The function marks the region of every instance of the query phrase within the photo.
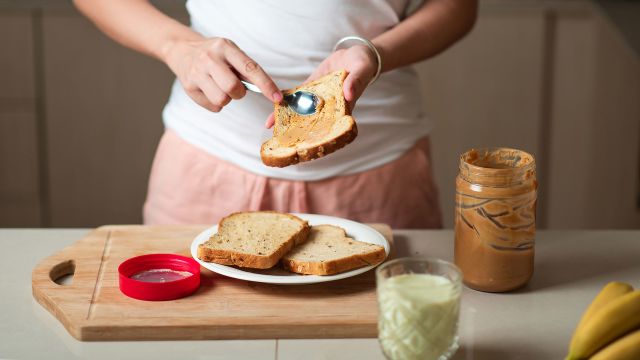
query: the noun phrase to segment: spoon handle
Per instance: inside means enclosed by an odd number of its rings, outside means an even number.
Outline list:
[[[243,85],[247,90],[258,93],[261,93],[261,90],[255,85],[249,82],[242,80],[240,80]]]

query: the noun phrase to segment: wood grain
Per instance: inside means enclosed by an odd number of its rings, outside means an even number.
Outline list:
[[[128,298],[119,291],[117,267],[123,261],[134,256],[152,253],[175,253],[189,256],[189,246],[195,237],[205,226],[122,226],[102,226],[81,240],[40,262],[32,273],[33,297],[60,321],[73,337],[83,341],[129,340],[263,339],[268,338],[349,338],[375,337],[377,333],[377,311],[374,272],[370,271],[359,276],[328,283],[293,286],[254,283],[225,277],[201,268],[201,288],[193,295],[179,300],[163,302],[148,302]],[[59,285],[53,280],[70,271],[74,273],[71,285]],[[371,225],[392,242],[391,229],[386,225]]]

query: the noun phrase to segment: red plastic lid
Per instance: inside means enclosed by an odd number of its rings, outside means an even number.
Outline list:
[[[174,254],[150,254],[131,258],[121,263],[118,269],[119,273],[119,285],[122,293],[136,299],[152,301],[172,300],[184,297],[194,293],[200,286],[200,265],[191,258]]]

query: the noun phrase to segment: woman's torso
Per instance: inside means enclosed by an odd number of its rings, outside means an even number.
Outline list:
[[[359,134],[352,144],[325,158],[280,169],[264,166],[260,159],[259,150],[262,142],[271,137],[271,130],[264,129],[264,121],[273,108],[272,104],[261,95],[250,93],[243,99],[231,102],[219,113],[212,113],[200,107],[186,95],[177,80],[173,87],[171,97],[164,111],[164,123],[189,142],[220,158],[260,175],[295,180],[317,180],[337,175],[355,173],[382,165],[399,157],[429,131],[429,124],[423,112],[417,76],[412,68],[407,67],[383,74],[359,99],[353,115],[358,125]],[[284,89],[300,85],[330,53],[335,43],[344,36],[357,35],[371,39],[396,25],[405,15],[410,4],[408,0],[326,0],[311,2],[288,0],[254,0],[250,1],[226,0],[189,0],[187,4],[193,29],[207,37],[224,37],[232,40],[261,66],[274,80],[279,87]]]

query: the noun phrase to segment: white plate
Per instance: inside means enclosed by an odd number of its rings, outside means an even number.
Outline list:
[[[218,225],[215,225],[210,228],[206,229],[195,238],[191,245],[191,256],[204,267],[216,273],[230,277],[249,281],[276,284],[306,284],[332,281],[346,278],[361,274],[375,268],[375,266],[369,266],[338,274],[325,276],[313,275],[303,275],[289,272],[277,266],[271,269],[260,270],[254,269],[240,268],[201,261],[197,256],[198,245],[203,243],[209,239],[211,235],[217,233]],[[348,236],[353,238],[359,241],[379,245],[384,247],[386,253],[385,258],[389,255],[390,249],[389,243],[384,236],[374,229],[366,225],[353,221],[335,217],[321,215],[305,214],[293,214],[307,221],[311,225],[329,224],[341,227],[346,231]]]

